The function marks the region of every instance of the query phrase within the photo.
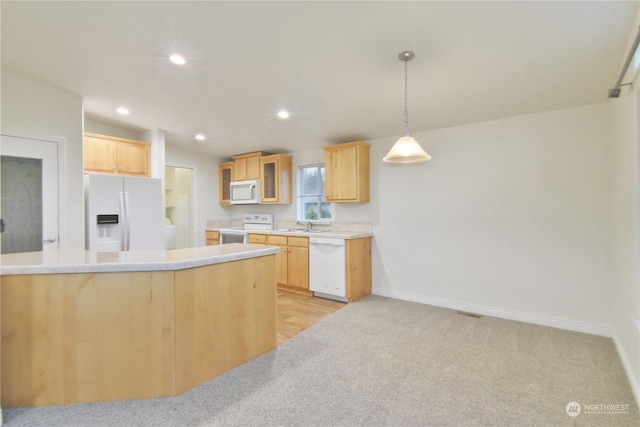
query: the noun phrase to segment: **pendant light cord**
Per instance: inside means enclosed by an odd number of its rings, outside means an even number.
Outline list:
[[[408,88],[407,90],[408,82],[408,65],[407,61],[404,61],[405,67],[405,94],[404,92],[405,97],[404,120],[404,126],[405,136],[409,136],[410,134],[409,130],[408,101]]]

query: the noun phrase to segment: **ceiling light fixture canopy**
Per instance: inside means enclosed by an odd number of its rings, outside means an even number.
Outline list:
[[[399,59],[405,63],[405,98],[404,121],[404,126],[405,134],[394,145],[389,152],[383,159],[384,162],[391,163],[404,164],[426,162],[432,158],[418,143],[410,134],[408,125],[409,119],[408,113],[407,90],[408,75],[407,68],[407,63],[415,57],[414,53],[410,51],[404,51],[399,54]]]

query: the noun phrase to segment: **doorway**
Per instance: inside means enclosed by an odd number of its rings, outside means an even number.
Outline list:
[[[4,254],[26,252],[57,250],[59,246],[58,144],[56,142],[15,136],[0,135],[0,252]]]
[[[188,248],[193,246],[193,220],[194,209],[192,184],[193,174],[193,170],[189,168],[170,166],[165,166],[165,225],[166,249],[175,249]]]

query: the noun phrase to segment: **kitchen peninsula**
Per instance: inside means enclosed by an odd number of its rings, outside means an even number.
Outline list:
[[[276,347],[276,256],[278,248],[253,245],[229,244],[165,251],[118,252],[95,252],[80,250],[66,250],[4,255],[0,256],[1,354],[0,402],[2,407],[43,406],[83,402],[96,402],[178,395],[228,370]]]

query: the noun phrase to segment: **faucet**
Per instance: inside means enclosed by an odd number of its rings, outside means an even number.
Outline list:
[[[312,225],[311,221],[297,221],[297,225],[298,224],[302,225],[306,227],[306,231],[309,232],[312,230]]]

